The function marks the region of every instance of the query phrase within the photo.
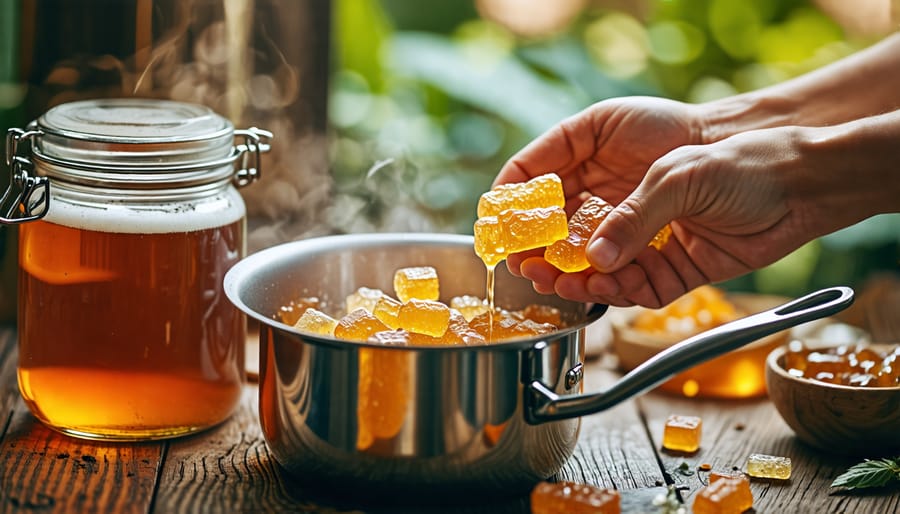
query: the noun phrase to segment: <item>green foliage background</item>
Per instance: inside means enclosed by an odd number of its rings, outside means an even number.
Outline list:
[[[336,183],[336,229],[348,232],[402,230],[471,233],[477,200],[506,158],[556,122],[604,98],[634,94],[662,96],[696,103],[769,85],[803,73],[845,56],[873,41],[846,36],[841,27],[806,0],[654,0],[642,3],[643,9],[604,7],[605,2],[592,2],[563,29],[539,38],[518,36],[499,25],[480,17],[472,1],[337,0],[334,4],[333,76],[330,109],[333,172]],[[875,272],[897,272],[900,259],[900,217],[883,215],[809,244],[772,266],[724,284],[726,288],[796,296],[816,287],[839,284],[859,285]]]

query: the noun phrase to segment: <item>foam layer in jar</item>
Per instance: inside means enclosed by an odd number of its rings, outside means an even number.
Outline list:
[[[68,227],[101,232],[146,234],[163,233],[189,232],[220,227],[234,222],[244,217],[246,213],[246,207],[240,194],[234,188],[229,188],[216,195],[197,200],[154,204],[128,204],[112,201],[88,205],[77,203],[71,203],[61,198],[52,198],[49,210],[43,220]]]

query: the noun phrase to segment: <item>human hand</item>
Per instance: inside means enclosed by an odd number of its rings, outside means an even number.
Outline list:
[[[655,161],[632,193],[622,200],[600,225],[588,246],[587,256],[593,267],[578,273],[563,273],[544,260],[538,252],[510,257],[510,263],[518,273],[532,281],[537,291],[579,301],[604,303],[621,306],[638,305],[654,308],[664,305],[699,285],[732,278],[775,261],[817,235],[810,219],[827,213],[816,213],[812,205],[790,196],[790,191],[803,190],[803,180],[810,180],[823,165],[804,153],[796,135],[802,128],[786,127],[746,132],[709,145],[687,145],[676,148]],[[672,226],[673,235],[660,252],[646,245],[667,222]]]
[[[673,149],[683,145],[698,144],[702,141],[702,119],[696,106],[675,101],[652,97],[627,97],[602,101],[569,118],[529,144],[506,163],[494,181],[494,185],[524,181],[549,172],[555,172],[561,177],[567,201],[567,210],[570,215],[582,203],[584,194],[595,194],[615,205],[628,197],[641,181],[649,168],[656,160]],[[542,249],[508,256],[507,265],[513,274],[522,275],[521,264],[529,258],[542,256]],[[535,289],[549,295],[554,292],[553,279],[540,275],[535,281]],[[617,303],[610,298],[607,303]],[[540,266],[534,272],[541,273]]]

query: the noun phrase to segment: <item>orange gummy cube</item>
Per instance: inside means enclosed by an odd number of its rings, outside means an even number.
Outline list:
[[[489,309],[484,300],[476,296],[467,295],[452,297],[450,304],[451,309],[456,309],[464,316],[466,320],[471,320],[476,316],[485,312]]]
[[[764,454],[751,454],[747,460],[746,466],[747,474],[752,477],[761,478],[770,478],[786,480],[790,478],[791,472],[791,459],[786,457],[766,455]]]
[[[476,345],[486,343],[486,339],[471,327],[463,314],[459,310],[450,309],[450,318],[447,330],[444,334],[442,340],[443,344],[464,345]]]
[[[341,339],[353,341],[367,341],[369,337],[377,332],[389,330],[387,326],[363,308],[357,308],[349,314],[341,318],[338,322],[334,330],[334,336]]]
[[[671,226],[667,224],[655,235],[648,245],[653,247],[657,250],[661,250],[663,246],[667,243],[672,234]]]
[[[496,216],[508,209],[527,210],[542,207],[550,207],[555,206],[561,208],[565,206],[565,199],[561,179],[554,173],[548,173],[531,179],[526,182],[500,185],[489,191],[482,194],[479,200],[477,208],[477,217]]]
[[[406,302],[413,298],[424,300],[430,300],[435,301],[439,299],[440,293],[438,276],[435,268],[428,266],[423,266],[419,267],[410,267],[398,269],[395,273],[393,281],[394,290],[397,297],[401,302]]]
[[[323,312],[313,308],[307,308],[294,325],[296,329],[322,335],[333,335],[338,321]]]
[[[555,325],[558,329],[562,324],[560,309],[552,306],[540,304],[528,304],[521,312],[521,314],[524,319],[528,319],[540,324],[550,324]]]
[[[408,345],[410,341],[410,333],[402,329],[396,329],[377,332],[373,334],[368,338],[368,342],[376,344],[397,346]]]
[[[546,246],[569,235],[565,211],[559,207],[524,210],[505,210],[497,216],[489,216],[477,219],[474,227],[475,253],[489,266],[495,265],[509,254]]]
[[[400,328],[400,325],[398,317],[400,308],[402,304],[397,300],[386,295],[383,295],[375,304],[372,314],[383,323],[392,329]]]
[[[621,510],[619,491],[566,481],[556,483],[542,482],[536,485],[530,494],[531,514],[620,514]]]
[[[435,337],[440,337],[446,332],[450,318],[450,309],[445,304],[436,301],[412,299],[399,307],[398,320],[400,327],[408,331]]]
[[[318,309],[320,306],[320,300],[316,297],[307,297],[292,300],[286,305],[280,307],[279,309],[278,316],[282,323],[293,326],[308,308],[314,308]]]
[[[544,259],[562,271],[569,272],[576,272],[586,269],[590,266],[585,256],[585,248],[590,238],[601,222],[614,208],[602,198],[595,196],[590,196],[572,216],[568,223],[568,238],[555,242],[546,249]]]
[[[347,296],[345,300],[345,312],[349,314],[355,310],[360,308],[364,309],[370,313],[373,313],[376,302],[385,294],[379,289],[373,289],[365,287],[360,287],[353,293]]]
[[[693,416],[674,415],[670,415],[665,422],[662,446],[669,450],[687,452],[695,452],[699,448],[701,436],[702,422],[701,418]]]
[[[537,323],[531,320],[521,320],[509,313],[496,313],[492,316],[487,312],[477,316],[469,322],[470,327],[482,336],[486,341],[496,341],[515,338],[527,337],[546,334],[554,331],[558,328],[554,325],[543,323]]]
[[[694,500],[693,507],[694,514],[739,514],[751,508],[753,504],[753,499],[748,479],[742,476],[711,473],[709,484],[699,490]]]

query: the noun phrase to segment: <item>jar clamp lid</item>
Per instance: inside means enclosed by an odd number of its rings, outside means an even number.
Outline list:
[[[260,178],[260,154],[269,151],[270,132],[256,128],[235,129],[230,121],[204,106],[166,100],[134,98],[121,98],[72,102],[52,108],[23,129],[9,128],[6,140],[6,161],[10,168],[11,182],[0,202],[0,223],[19,223],[38,219],[46,213],[49,206],[49,179],[81,186],[142,189],[181,188],[231,181],[238,187],[245,186]],[[35,162],[39,163],[43,176],[32,174]]]

